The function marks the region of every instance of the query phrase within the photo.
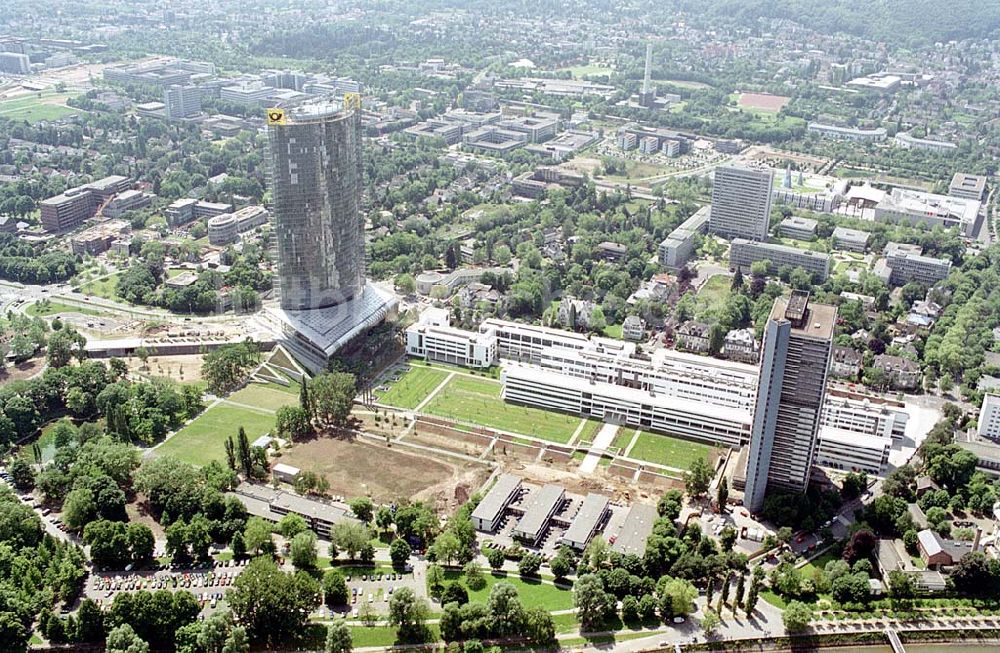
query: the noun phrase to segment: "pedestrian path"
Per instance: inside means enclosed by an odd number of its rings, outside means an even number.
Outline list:
[[[579,468],[579,472],[585,474],[589,474],[593,473],[597,466],[601,457],[606,450],[612,443],[620,427],[614,424],[603,424],[599,432],[593,442],[592,447],[588,452]]]

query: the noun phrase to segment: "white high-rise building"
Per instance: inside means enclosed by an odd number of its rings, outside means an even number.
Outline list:
[[[761,509],[766,491],[775,490],[806,491],[816,453],[819,428],[824,399],[836,317],[836,307],[822,304],[810,304],[808,292],[794,291],[790,298],[777,298],[765,327],[764,346],[747,463],[744,502],[753,512]]]
[[[753,168],[733,166],[725,166],[715,169],[712,198],[712,205],[709,227],[709,232],[728,238],[740,237],[751,240],[763,241],[767,239],[772,202],[773,181],[774,171],[769,168]]]

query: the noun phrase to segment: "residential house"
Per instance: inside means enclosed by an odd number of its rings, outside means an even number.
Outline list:
[[[859,352],[850,347],[836,346],[832,348],[830,367],[830,373],[836,377],[852,379],[856,379],[862,368],[863,355]]]
[[[914,361],[901,357],[882,354],[875,357],[874,367],[885,374],[891,386],[896,389],[910,390],[915,389],[919,386],[921,378],[920,366]]]
[[[710,345],[710,337],[711,325],[701,322],[691,320],[684,323],[676,330],[677,348],[698,352],[708,352]]]
[[[757,364],[759,357],[759,343],[755,337],[753,329],[747,328],[742,329],[736,329],[729,331],[725,337],[722,352],[725,357],[729,359],[752,364]]]
[[[627,316],[623,322],[622,329],[622,336],[624,340],[638,341],[642,340],[645,334],[645,321],[638,316]]]

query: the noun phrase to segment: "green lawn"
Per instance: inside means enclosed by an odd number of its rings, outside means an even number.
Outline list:
[[[802,572],[807,578],[811,578],[816,573],[825,569],[826,564],[832,561],[841,559],[841,556],[837,555],[831,551],[827,551],[805,565],[801,569]]]
[[[603,421],[592,419],[588,419],[587,422],[581,430],[579,437],[579,441],[588,442],[592,442],[600,430],[603,425]]]
[[[628,427],[621,427],[615,437],[611,445],[611,448],[616,448],[623,453],[631,441],[635,433],[634,428]]]
[[[423,410],[427,413],[438,416],[478,424],[483,426],[522,434],[560,443],[567,443],[581,421],[579,417],[506,403],[500,398],[501,384],[490,380],[455,375]]]
[[[657,80],[652,80],[654,83],[667,84],[682,88],[696,90],[711,88],[711,85],[701,82],[685,80],[669,79],[659,79]]]
[[[25,311],[28,315],[36,317],[46,317],[62,313],[76,313],[93,316],[100,316],[105,314],[103,312],[90,308],[80,307],[50,300],[42,300],[42,301],[29,305]]]
[[[353,648],[372,647],[387,647],[397,644],[397,634],[396,627],[377,625],[372,627],[360,626],[350,626]],[[439,641],[440,637],[439,629],[436,624],[428,624],[427,627],[430,632],[430,642]]]
[[[389,383],[390,387],[387,391],[379,393],[378,398],[379,403],[405,409],[414,409],[449,375],[446,371],[425,367],[412,367],[402,375],[399,381]]]
[[[227,437],[236,435],[240,426],[244,428],[251,442],[261,435],[268,433],[273,429],[275,420],[274,415],[234,406],[219,404],[207,410],[156,449],[157,455],[171,455],[198,466],[207,464],[213,460],[225,461],[225,452],[224,443]]]
[[[659,175],[669,171],[667,167],[659,165],[637,161],[616,159],[616,164],[620,164],[624,162],[625,170],[625,174],[619,174],[607,175],[602,178],[609,180],[609,181],[626,182],[642,179]]]
[[[475,602],[486,602],[492,586],[499,582],[508,582],[516,588],[525,607],[533,607],[540,606],[550,611],[568,609],[573,607],[573,594],[571,589],[563,589],[537,579],[533,581],[524,581],[519,575],[505,573],[495,574],[485,570],[483,575],[487,582],[484,588],[476,591],[468,590],[470,601]],[[448,582],[463,579],[464,575],[458,570],[445,570],[445,577]]]
[[[693,461],[699,458],[708,458],[712,448],[708,445],[665,435],[642,431],[630,453],[630,457],[687,471]]]
[[[0,101],[0,117],[19,121],[36,122],[46,120],[54,120],[79,113],[76,109],[63,106],[68,96],[64,94],[44,93],[38,93],[8,100]]]
[[[732,282],[730,277],[724,274],[719,274],[709,278],[699,290],[696,296],[696,315],[700,318],[708,317],[714,315],[721,309],[731,292],[730,287]]]
[[[80,292],[84,294],[100,297],[107,299],[117,299],[115,291],[120,273],[115,273],[106,277],[88,282],[79,287]]]
[[[270,410],[276,410],[282,406],[299,404],[297,394],[285,391],[282,387],[276,384],[250,384],[228,397],[229,401]]]
[[[622,334],[623,328],[621,324],[615,324],[606,326],[603,331],[603,336],[616,339],[622,339]]]

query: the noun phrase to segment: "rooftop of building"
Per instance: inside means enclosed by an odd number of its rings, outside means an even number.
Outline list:
[[[837,310],[835,306],[810,302],[808,293],[801,291],[794,291],[790,297],[780,297],[776,299],[769,319],[779,321],[789,321],[792,325],[792,332],[797,335],[821,339],[832,339],[836,320]]]

